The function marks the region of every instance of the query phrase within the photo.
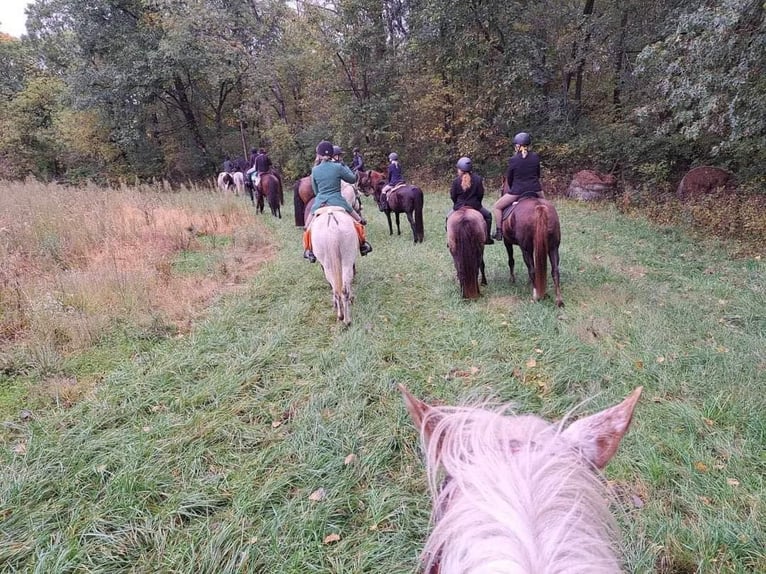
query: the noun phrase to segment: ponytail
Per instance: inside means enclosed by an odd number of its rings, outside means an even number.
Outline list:
[[[463,191],[467,191],[471,186],[471,174],[468,172],[463,172],[463,173],[461,177],[461,187]]]
[[[528,146],[524,145],[520,145],[519,147],[519,151],[524,159],[527,157],[528,153]]]

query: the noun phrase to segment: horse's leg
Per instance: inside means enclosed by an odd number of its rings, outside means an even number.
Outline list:
[[[397,235],[401,235],[400,224],[400,212],[395,212],[395,218],[397,230]]]
[[[390,209],[385,211],[387,218],[390,236],[391,235],[393,235],[393,230],[391,217],[391,213]]]
[[[409,211],[405,212],[405,213],[412,230],[413,234],[413,240],[416,244],[418,240],[418,239],[413,212]]]
[[[485,264],[483,256],[482,257],[480,263],[480,265],[481,285],[487,286],[487,282],[485,272]]]
[[[515,265],[513,253],[513,247],[510,242],[506,242],[505,244],[507,252],[508,258],[508,262],[510,273],[510,279],[511,283],[515,283],[516,277],[515,279],[514,267]]]
[[[530,284],[533,286],[533,300],[536,301],[538,300],[538,296],[537,291],[535,287],[535,276],[534,255],[533,251],[528,251],[522,248],[522,253],[523,259],[527,267]]]
[[[551,274],[555,288],[555,302],[558,307],[563,307],[564,305],[560,288],[559,256],[558,245],[549,249],[549,258],[551,265]]]

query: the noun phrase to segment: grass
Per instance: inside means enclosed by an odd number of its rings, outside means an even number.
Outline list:
[[[606,474],[618,496],[613,507],[622,525],[626,572],[740,573],[766,571],[764,522],[766,334],[766,275],[762,258],[731,258],[737,245],[691,238],[682,231],[624,217],[614,209],[561,201],[563,311],[550,302],[533,305],[526,282],[510,285],[503,246],[487,247],[488,286],[478,302],[461,301],[444,235],[442,218],[448,206],[446,189],[426,196],[426,243],[413,246],[408,230],[389,238],[382,214],[367,213],[374,253],[358,261],[352,327],[336,325],[330,295],[318,266],[303,262],[299,230],[287,219],[262,218],[278,247],[271,262],[237,295],[221,299],[189,331],[148,341],[125,330],[113,344],[134,352],[101,359],[109,367],[90,391],[67,405],[52,404],[29,421],[9,420],[0,435],[0,569],[9,572],[414,572],[428,526],[429,502],[415,434],[394,385],[399,381],[428,400],[456,403],[475,397],[493,397],[555,420],[587,399],[581,410],[591,412],[620,400],[639,384],[645,388],[632,428]],[[183,273],[210,268],[204,258],[182,264]],[[322,487],[325,497],[315,502],[310,495]],[[91,368],[82,360],[71,372]]]

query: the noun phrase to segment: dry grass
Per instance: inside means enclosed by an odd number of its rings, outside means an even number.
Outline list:
[[[140,328],[157,324],[183,331],[213,297],[238,285],[273,253],[266,229],[256,223],[252,209],[241,199],[193,188],[170,192],[160,187],[109,189],[92,186],[72,188],[29,181],[25,183],[0,182],[0,257],[4,261],[0,274],[0,339],[4,368],[8,371],[8,362],[41,368],[53,372],[59,358],[91,346],[119,322]],[[179,267],[179,257],[188,264]]]

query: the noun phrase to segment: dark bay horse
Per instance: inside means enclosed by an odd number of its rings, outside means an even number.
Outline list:
[[[405,214],[412,228],[414,243],[424,242],[424,228],[423,215],[424,195],[420,188],[410,185],[405,185],[387,193],[387,205],[384,211],[387,218],[390,236],[393,232],[391,213],[395,214],[397,234],[401,236],[400,223],[400,213]],[[371,170],[360,174],[359,185],[365,195],[374,194],[375,202],[380,205],[381,192],[385,184],[385,174]]]
[[[516,415],[507,407],[486,408],[486,404],[467,406],[440,406],[424,403],[399,384],[406,408],[420,436],[432,504],[431,530],[422,553],[423,572],[447,574],[474,572],[563,573],[617,574],[622,571],[618,547],[618,527],[609,507],[609,490],[600,472],[614,456],[629,426],[642,391],[640,386],[620,403],[567,424],[550,422],[531,414]]]
[[[556,306],[563,306],[560,287],[559,258],[559,248],[561,237],[559,217],[553,204],[544,199],[534,198],[526,198],[519,201],[512,209],[511,214],[502,221],[502,229],[504,241],[508,255],[511,282],[515,282],[513,248],[514,243],[520,247],[524,261],[527,267],[530,281],[533,286],[533,300],[538,301],[545,297],[547,285],[547,258],[551,264],[551,271],[556,293]]]
[[[264,173],[260,179],[260,185],[255,194],[256,212],[263,213],[264,209],[264,197],[267,199],[272,215],[281,219],[281,211],[280,206],[283,202],[282,198],[283,196],[281,183],[278,177],[270,173]]]
[[[486,234],[486,228],[484,218],[480,212],[469,207],[463,207],[451,213],[447,219],[447,240],[449,250],[453,258],[462,297],[468,299],[474,299],[480,297],[479,278],[479,272],[481,275],[481,285],[487,285],[483,256]]]

